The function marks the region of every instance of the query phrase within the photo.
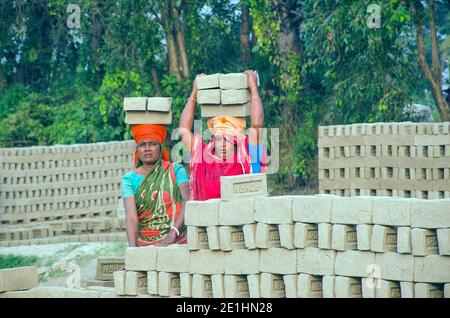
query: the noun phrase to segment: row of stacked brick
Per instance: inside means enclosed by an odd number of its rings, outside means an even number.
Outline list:
[[[107,242],[126,241],[126,235],[125,230],[126,228],[125,219],[116,217],[112,218],[106,217],[99,217],[95,218],[88,218],[43,222],[19,225],[2,226],[0,230],[0,247],[6,247],[23,245],[50,244],[72,242]]]
[[[229,200],[224,198],[205,201],[191,201],[187,203],[185,221],[188,233],[188,244],[164,247],[131,247],[126,250],[125,270],[114,272],[116,293],[120,295],[133,295],[148,294],[156,296],[205,297],[376,297],[450,297],[450,200],[432,200],[361,196],[349,198],[331,195],[264,197],[247,198],[236,196],[248,181],[248,176],[232,177],[232,186],[228,189],[236,190]],[[244,188],[253,190],[258,188],[247,184]],[[226,187],[228,177],[221,180]]]
[[[319,127],[318,153],[319,175],[319,193],[347,196],[354,196],[358,195],[412,197],[426,199],[435,199],[450,198],[450,122],[438,123],[423,123],[402,122],[398,123],[384,123],[323,126]]]
[[[45,147],[15,148],[0,148],[0,225],[0,242],[9,241],[14,245],[18,242],[26,244],[31,240],[44,240],[48,238],[52,243],[55,236],[79,235],[116,231],[123,232],[124,226],[117,217],[118,204],[121,194],[121,176],[132,168],[134,147],[133,141],[71,145],[61,145]],[[90,235],[89,240],[95,240],[96,235]]]

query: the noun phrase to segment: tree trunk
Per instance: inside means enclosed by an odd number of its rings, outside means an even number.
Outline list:
[[[251,35],[250,43],[250,47],[252,48],[256,46],[258,42],[258,40],[256,32],[255,33],[252,17],[251,12],[249,12],[250,16],[249,25],[250,32],[252,36]]]
[[[49,70],[51,66],[52,53],[51,24],[52,23],[48,8],[45,4],[37,2],[28,4],[33,8],[30,11],[30,16],[21,23],[25,23],[26,33],[25,40],[21,49],[22,51],[21,55],[25,56],[31,52],[35,54],[33,61],[22,58],[17,65],[17,78],[21,83],[36,86],[41,89],[49,87]]]
[[[169,72],[175,75],[178,80],[182,79],[181,78],[178,59],[177,54],[176,45],[173,33],[172,25],[170,22],[169,2],[163,0],[160,6],[161,21],[165,35],[166,39],[168,53],[169,68]]]
[[[181,76],[185,79],[189,78],[190,74],[188,59],[185,42],[185,36],[184,29],[180,21],[179,12],[177,7],[174,1],[172,1],[171,4],[173,23],[174,21],[174,27],[176,38],[177,47],[180,60],[180,65],[179,65]],[[183,0],[182,2],[180,6],[183,6]]]
[[[432,44],[432,70],[426,60],[424,39],[425,37],[423,29],[423,21],[422,12],[418,12],[418,10],[422,11],[423,9],[422,4],[417,0],[411,7],[412,12],[416,19],[416,34],[418,49],[418,62],[425,77],[428,81],[436,104],[438,108],[440,115],[442,121],[450,121],[450,110],[443,93],[441,83],[442,83],[441,72],[441,68],[439,60],[439,51],[437,41],[435,22],[434,0],[430,0],[429,6],[430,28],[430,32]]]
[[[153,87],[153,92],[154,96],[162,96],[160,84],[159,77],[157,71],[155,67],[152,67],[151,70],[152,81]]]
[[[282,95],[286,97],[291,93],[290,89],[300,89],[297,87],[293,87],[292,68],[293,62],[296,63],[295,59],[300,59],[300,64],[302,59],[302,50],[300,40],[300,25],[302,21],[298,14],[293,13],[298,9],[298,1],[288,0],[282,1],[280,0],[272,0],[272,3],[277,11],[280,19],[280,32],[278,36],[278,48],[280,56],[281,86],[283,90]],[[291,102],[285,97],[282,107],[281,114],[282,122],[280,126],[281,130],[281,135],[280,162],[284,170],[287,174],[286,184],[290,187],[295,186],[295,179],[293,175],[294,155],[292,148],[295,142],[299,120],[299,107],[298,102]]]
[[[240,36],[240,52],[241,60],[247,67],[250,63],[250,44],[249,35],[250,31],[249,22],[250,18],[249,11],[249,7],[245,3],[241,3],[241,13]]]
[[[101,17],[101,13],[104,7],[104,5],[100,2],[96,2],[93,7],[92,19],[92,35],[90,44],[91,54],[94,63],[93,67],[95,75],[96,81],[98,83],[100,83],[103,77],[104,73],[104,66],[101,61],[100,54],[100,50],[103,43],[104,28]]]
[[[0,68],[0,97],[4,94],[4,90],[5,91],[8,84],[7,83],[6,77],[4,75],[2,70]]]
[[[435,23],[435,2],[434,0],[430,0],[429,7],[430,30],[430,34],[432,47],[432,65],[434,74],[434,78],[436,82],[441,83],[442,81],[441,68],[439,58],[439,50],[437,40],[437,33]]]
[[[273,0],[273,3],[278,11],[280,19],[280,33],[278,39],[278,46],[281,59],[281,66],[287,77],[290,78],[290,74],[286,71],[289,65],[291,54],[302,58],[302,50],[300,40],[300,33],[301,17],[294,13],[298,6],[296,1],[289,1]]]

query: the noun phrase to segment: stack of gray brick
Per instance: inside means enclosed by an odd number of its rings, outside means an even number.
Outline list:
[[[256,189],[264,189],[265,185],[255,187],[254,182],[267,182],[263,176],[243,175],[221,179],[223,189],[232,189],[224,198],[205,201],[191,201],[187,203],[185,223],[188,227],[188,244],[184,246],[129,248],[127,252],[127,270],[147,273],[149,294],[157,296],[206,297],[347,297],[381,298],[402,297],[450,297],[450,255],[449,248],[450,226],[450,199],[430,200],[406,198],[361,196],[348,198],[333,195],[289,196],[270,197]],[[244,195],[243,188],[249,190]],[[138,267],[134,262],[141,262]]]
[[[318,155],[319,159],[319,193],[347,196],[369,195],[374,196],[392,196],[431,199],[450,198],[450,123],[423,123],[402,122],[398,123],[383,123],[325,126],[319,127]]]
[[[126,97],[124,100],[125,122],[127,124],[157,124],[170,125],[172,121],[172,112],[171,107],[172,99],[167,97]]]
[[[229,74],[214,74],[197,77],[197,86],[198,88],[197,101],[201,106],[201,116],[204,117],[228,116],[239,117],[244,117],[249,116],[250,95],[248,90],[247,75],[243,73],[231,73]]]
[[[81,240],[97,241],[104,240],[123,240],[124,225],[123,218],[117,218],[117,209],[121,194],[121,179],[123,174],[132,168],[135,145],[132,141],[76,145],[20,148],[0,148],[1,185],[0,190],[0,246],[12,246],[24,244],[55,243],[61,241],[66,241],[68,237],[75,241],[79,235]]]

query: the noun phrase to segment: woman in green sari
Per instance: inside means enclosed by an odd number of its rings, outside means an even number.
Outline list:
[[[162,125],[146,125],[132,125],[131,129],[136,143],[135,162],[135,169],[124,175],[122,179],[122,195],[126,212],[126,226],[129,246],[146,246],[150,245],[161,246],[166,246],[170,244],[181,244],[186,243],[186,232],[184,224],[184,217],[185,203],[189,198],[189,179],[182,165],[177,163],[169,163],[168,154],[164,146],[166,137],[166,127]]]

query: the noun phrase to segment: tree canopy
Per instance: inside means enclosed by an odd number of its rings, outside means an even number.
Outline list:
[[[379,25],[375,27],[369,23],[377,12],[369,8],[373,1],[295,0],[169,0],[165,1],[141,0],[3,0],[0,7],[0,147],[83,143],[131,139],[130,129],[124,123],[122,105],[124,96],[167,96],[173,98],[173,123],[171,129],[175,128],[196,74],[241,72],[247,69],[258,70],[261,81],[260,92],[265,110],[265,127],[280,127],[280,169],[276,179],[287,188],[316,181],[317,125],[386,121],[416,120],[413,113],[404,111],[404,106],[416,103],[430,105],[435,121],[449,120],[450,111],[445,90],[449,85],[450,5],[447,1],[378,0]]]

